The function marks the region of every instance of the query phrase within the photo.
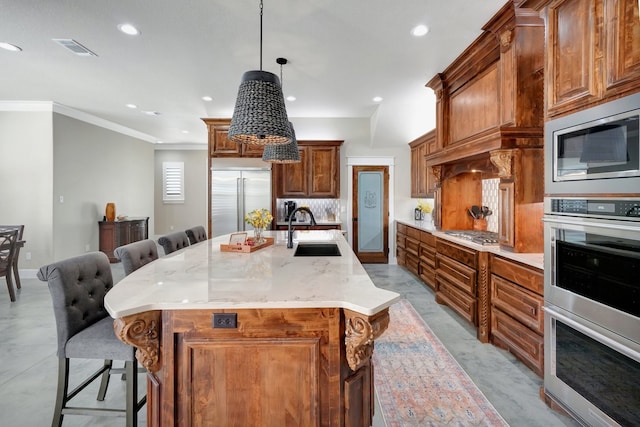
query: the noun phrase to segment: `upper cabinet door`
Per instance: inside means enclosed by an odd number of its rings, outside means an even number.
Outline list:
[[[308,169],[307,162],[308,152],[307,147],[299,147],[301,161],[298,163],[293,163],[273,165],[274,170],[279,169],[278,178],[280,181],[280,186],[279,197],[307,197],[308,191]]]
[[[309,170],[310,174],[309,178],[310,192],[310,197],[316,197],[337,198],[339,194],[339,155],[338,157],[339,147],[331,146],[327,147],[314,147],[309,150]]]
[[[596,9],[597,0],[563,0],[555,2],[549,7],[547,23],[547,60],[546,64],[548,113],[550,116],[557,112],[589,103],[599,96],[598,76],[600,67],[600,62],[596,54],[599,45],[596,29],[597,22]]]
[[[607,0],[605,8],[605,18],[606,26],[605,30],[606,40],[606,89],[607,95],[615,95],[620,92],[626,92],[630,90],[634,92],[638,90],[640,75],[640,15],[638,0]]]

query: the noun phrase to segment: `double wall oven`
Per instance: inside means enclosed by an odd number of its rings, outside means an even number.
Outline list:
[[[545,368],[544,385],[546,394],[582,423],[589,426],[640,426],[640,137],[637,130],[640,119],[640,93],[622,99],[549,122],[546,126],[545,211],[544,221],[545,247]]]

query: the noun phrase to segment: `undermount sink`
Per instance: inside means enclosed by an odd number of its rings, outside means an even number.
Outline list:
[[[293,256],[341,256],[341,253],[336,243],[298,243]]]

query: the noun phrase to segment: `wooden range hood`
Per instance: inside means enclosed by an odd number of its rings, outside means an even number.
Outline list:
[[[518,8],[522,0],[514,0],[507,3],[483,28],[483,32],[447,69],[433,77],[426,85],[435,91],[436,99],[436,148],[425,156],[426,164],[435,181],[436,210],[434,219],[439,229],[470,229],[473,224],[466,210],[471,206],[482,204],[482,178],[500,178],[500,206],[491,207],[500,212],[500,243],[518,252],[540,252],[542,247],[542,224],[539,220],[532,226],[526,216],[537,218],[542,214],[543,187],[544,103],[544,22],[536,11]],[[537,236],[539,230],[540,237],[532,239],[525,232]]]
[[[544,23],[536,11],[517,8],[520,1],[516,0],[506,4],[483,28],[484,33],[479,37],[443,72],[433,77],[427,84],[436,94],[436,144],[440,150],[426,156],[427,165],[431,166],[460,164],[454,168],[460,170],[471,159],[489,159],[491,151],[524,148],[543,147],[544,107],[543,103]]]

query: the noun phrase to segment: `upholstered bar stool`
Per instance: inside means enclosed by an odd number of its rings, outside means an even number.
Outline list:
[[[189,239],[191,245],[207,240],[207,235],[206,231],[203,226],[196,226],[185,230],[185,231]]]
[[[92,252],[41,267],[37,275],[40,280],[47,281],[52,299],[57,331],[58,349],[57,353],[59,361],[57,395],[52,426],[61,427],[64,415],[125,416],[127,427],[136,427],[138,410],[146,403],[146,396],[139,401],[137,396],[138,390],[137,362],[135,356],[135,348],[120,341],[115,334],[112,319],[104,308],[104,296],[114,286],[108,257],[103,252]],[[124,372],[126,376],[126,404],[124,409],[70,406],[68,402],[95,380],[101,378],[97,400],[104,401],[109,381],[109,375]],[[104,365],[69,393],[70,359],[102,359]],[[125,362],[125,369],[112,369],[112,360],[121,360]]]
[[[166,255],[183,248],[190,246],[189,239],[187,235],[184,231],[180,231],[172,233],[163,236],[158,239],[158,243],[162,246]]]
[[[141,267],[159,258],[158,251],[156,242],[150,239],[146,239],[118,247],[114,251],[115,257],[121,260],[124,269],[125,275],[128,275]]]

